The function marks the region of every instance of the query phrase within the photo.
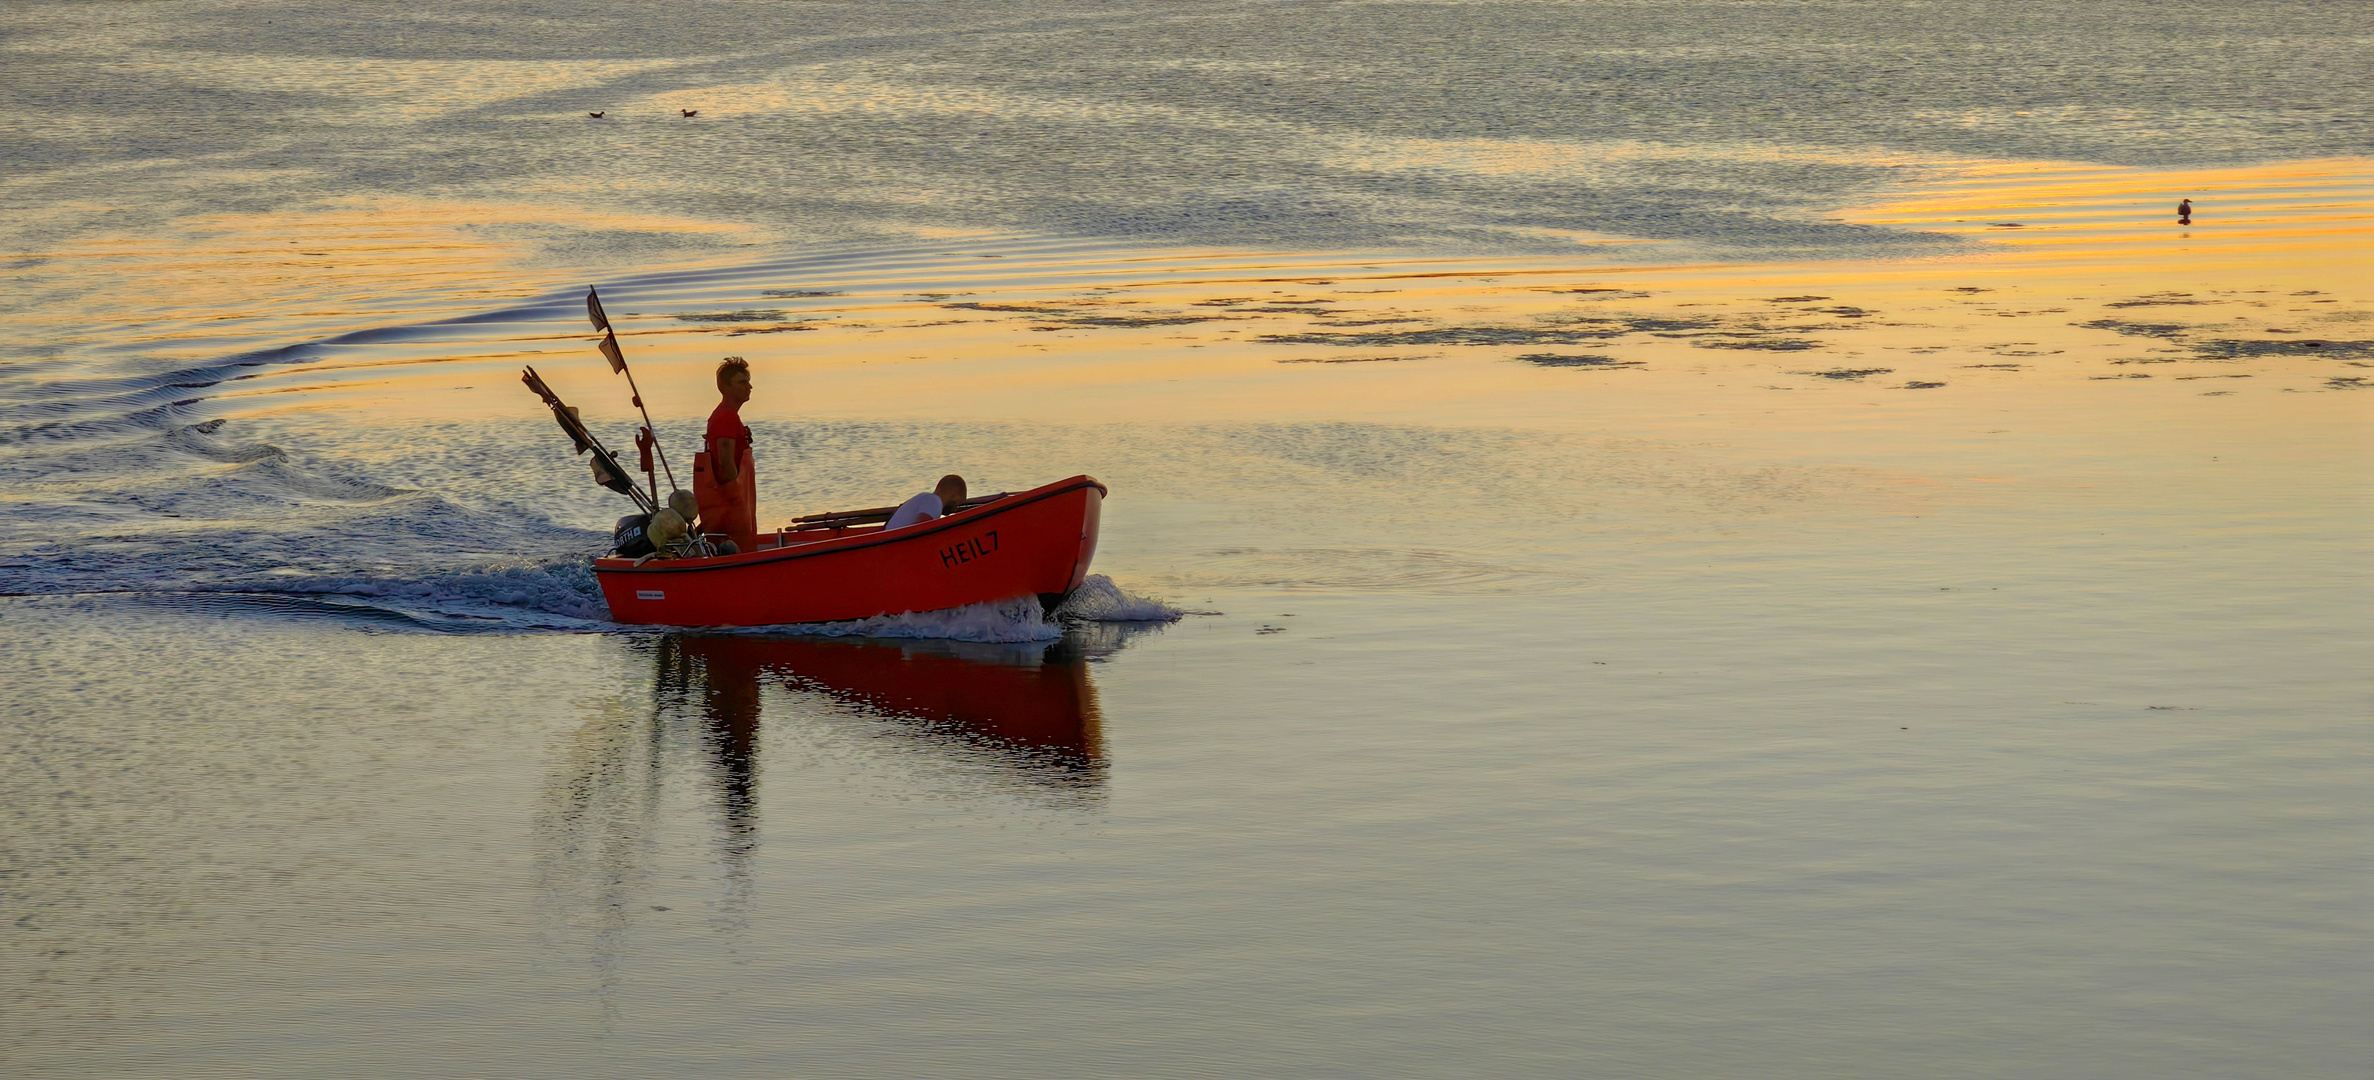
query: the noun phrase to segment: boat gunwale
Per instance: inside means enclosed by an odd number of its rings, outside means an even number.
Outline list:
[[[1091,487],[1108,496],[1109,488],[1085,474],[928,522],[897,530],[895,536],[880,532],[864,536],[824,540],[792,549],[770,549],[764,558],[726,562],[739,556],[730,555],[712,559],[682,560],[662,560],[663,565],[602,566],[603,561],[626,561],[616,556],[597,557],[592,568],[596,574],[669,574],[753,568],[796,559],[848,552],[891,543],[902,543],[964,524],[978,522],[1010,510]]]

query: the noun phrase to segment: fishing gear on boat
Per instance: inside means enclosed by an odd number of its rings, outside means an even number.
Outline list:
[[[706,537],[692,532],[692,523],[699,511],[693,494],[678,488],[651,419],[595,289],[589,288],[586,298],[588,320],[604,335],[596,346],[614,372],[627,375],[632,402],[645,422],[634,434],[639,469],[646,476],[646,487],[638,488],[618,460],[583,423],[577,409],[562,402],[531,367],[525,368],[522,380],[544,400],[580,455],[590,452],[595,480],[602,486],[629,496],[642,513],[620,518],[612,535],[617,555],[628,558],[709,557],[718,553]],[[672,490],[663,504],[659,495],[658,474],[666,473]]]
[[[572,441],[576,452],[581,455],[591,453],[591,466],[596,484],[628,496],[647,516],[659,508],[654,494],[648,494],[633,482],[632,475],[584,424],[576,408],[566,405],[544,382],[531,365],[523,370],[523,383],[539,395],[553,413],[555,420]]]
[[[663,449],[659,447],[654,426],[601,303],[597,288],[589,287],[586,302],[589,321],[605,335],[597,347],[610,364],[614,373],[625,374],[629,383],[632,402],[644,417],[644,426],[637,436],[638,449],[644,453],[643,467],[647,474],[651,471],[650,456],[656,452],[661,470],[667,473],[672,490],[678,486],[666,461]],[[653,493],[656,498],[656,479],[653,479]]]
[[[632,482],[631,475],[583,422],[577,409],[560,401],[531,366],[523,370],[523,382],[543,399],[580,454],[591,453],[591,465],[596,483],[632,498],[641,513],[621,517],[613,530],[614,552],[621,557],[708,557],[718,553],[706,538],[692,533],[691,524],[698,511],[693,494],[681,489],[673,490],[664,506],[656,500],[656,478],[650,495]],[[654,442],[647,428],[637,431],[637,441],[647,476],[651,473],[649,448]]]

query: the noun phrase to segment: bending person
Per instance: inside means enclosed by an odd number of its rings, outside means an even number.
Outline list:
[[[933,491],[915,495],[900,505],[884,527],[884,531],[899,529],[937,518],[958,508],[967,499],[967,486],[963,478],[955,473],[941,478]]]
[[[741,357],[727,357],[718,367],[715,378],[722,400],[709,418],[703,452],[696,454],[694,466],[695,495],[699,505],[700,533],[724,533],[742,553],[757,548],[756,493],[749,429],[739,418],[739,408],[752,397],[752,384],[747,362]]]

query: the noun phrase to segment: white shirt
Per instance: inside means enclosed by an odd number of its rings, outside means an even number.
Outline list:
[[[942,515],[943,503],[935,493],[927,492],[912,497],[900,505],[884,527],[884,531],[899,529],[937,518]]]

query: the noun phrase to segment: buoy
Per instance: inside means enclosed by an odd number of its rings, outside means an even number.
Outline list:
[[[688,530],[685,518],[670,508],[657,511],[652,516],[645,532],[655,548],[664,551],[681,542],[685,537]]]

